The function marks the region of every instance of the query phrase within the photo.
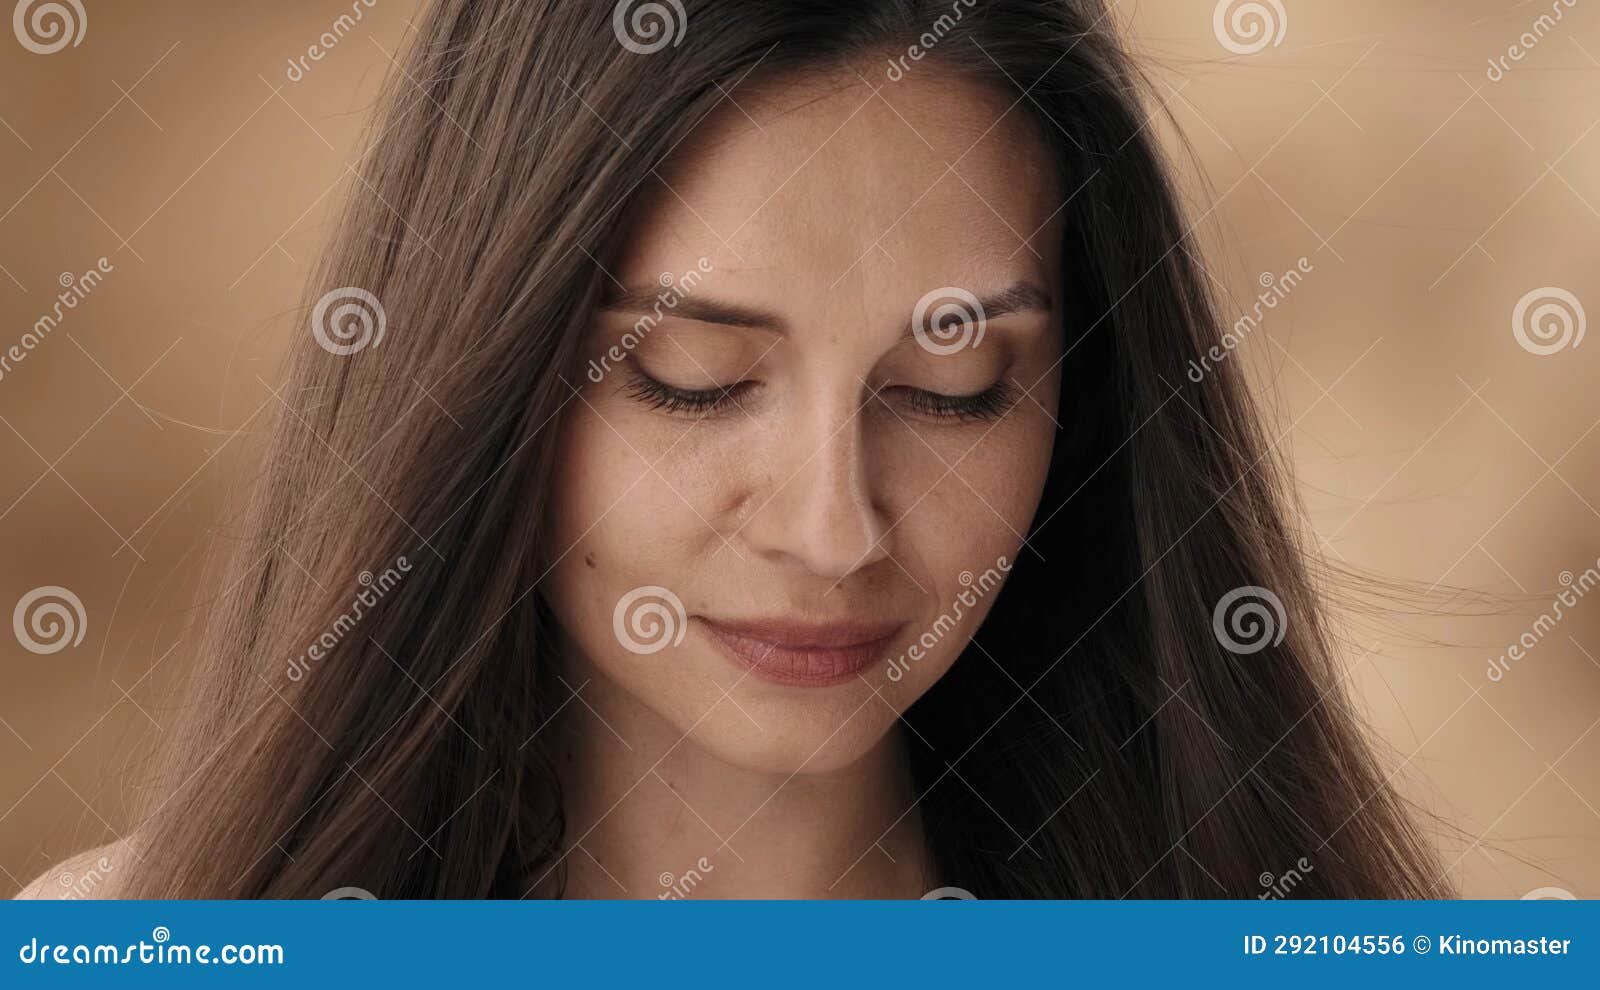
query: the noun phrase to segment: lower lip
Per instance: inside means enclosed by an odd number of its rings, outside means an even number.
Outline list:
[[[712,637],[730,657],[761,679],[788,686],[823,687],[845,682],[858,676],[860,671],[885,657],[896,633],[872,642],[829,647],[788,645],[752,637],[706,622],[706,626]]]

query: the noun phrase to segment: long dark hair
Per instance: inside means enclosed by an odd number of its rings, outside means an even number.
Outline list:
[[[521,0],[437,0],[388,92],[331,248],[306,297],[322,335],[305,334],[276,393],[279,416],[240,545],[222,575],[195,647],[204,691],[134,842],[141,858],[127,892],[140,897],[313,897],[354,885],[384,897],[514,897],[560,893],[563,803],[542,730],[565,691],[555,678],[556,633],[539,598],[539,580],[560,551],[542,535],[580,345],[652,169],[749,73],[850,64],[882,86],[897,72],[965,73],[1016,97],[1011,112],[1034,115],[1066,189],[1061,429],[1039,517],[991,615],[955,666],[907,714],[916,789],[939,879],[986,897],[1380,897],[1437,894],[1430,854],[1379,772],[1350,712],[1276,461],[1237,367],[1221,350],[1221,330],[1170,175],[1149,132],[1142,86],[1101,0],[666,0],[642,5]]]

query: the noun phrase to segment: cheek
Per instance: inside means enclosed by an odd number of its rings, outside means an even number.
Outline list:
[[[1014,560],[1031,527],[1048,473],[1056,427],[1043,408],[1054,408],[1054,390],[1045,383],[1036,391],[1040,406],[1024,397],[1001,421],[968,429],[926,431],[919,437],[903,426],[887,432],[874,460],[882,467],[880,494],[888,521],[895,524],[893,543],[897,559],[915,560],[917,581],[943,585],[963,570],[986,567],[1002,554]]]
[[[901,651],[886,660],[872,682],[902,712],[948,671],[987,615],[1008,574],[1022,554],[1032,553],[1022,542],[1030,536],[1048,472],[1056,426],[1041,409],[1024,399],[1025,408],[1019,407],[980,441],[965,437],[953,453],[917,445],[923,456],[900,466],[894,481],[896,508],[896,556],[923,590],[924,614]],[[1042,387],[1037,392],[1042,405],[1054,409],[1054,390]]]
[[[686,518],[695,519],[692,510],[666,488],[650,467],[652,452],[611,427],[617,418],[581,404],[565,426],[559,450],[553,502],[547,536],[550,557],[541,587],[561,624],[588,653],[603,655],[616,646],[610,620],[618,601],[636,587],[661,584],[662,574],[679,573],[670,562],[683,559]]]

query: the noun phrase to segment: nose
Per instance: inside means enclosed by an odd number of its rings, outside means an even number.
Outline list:
[[[755,497],[756,509],[744,528],[747,545],[764,557],[794,562],[816,575],[837,580],[887,557],[887,522],[874,501],[872,469],[868,462],[864,415],[856,404],[839,402],[830,410],[818,402],[785,428],[773,431],[770,487]]]

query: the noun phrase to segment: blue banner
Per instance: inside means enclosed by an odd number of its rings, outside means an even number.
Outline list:
[[[507,975],[523,986],[831,987],[879,980],[1006,987],[1022,981],[1054,987],[1202,979],[1293,986],[1421,986],[1532,985],[1528,981],[1560,980],[1563,986],[1595,986],[1600,909],[1588,901],[1328,902],[1012,902],[961,900],[902,902],[404,902],[354,899],[304,902],[0,902],[0,987],[192,985],[325,987],[341,981],[424,981]]]

